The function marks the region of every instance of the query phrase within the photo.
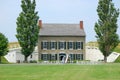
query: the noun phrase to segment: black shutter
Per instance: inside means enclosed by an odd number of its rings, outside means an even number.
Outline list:
[[[81,42],[81,49],[83,49],[83,42]]]
[[[69,49],[69,42],[67,42],[67,49]]]
[[[50,61],[51,59],[51,54],[49,54],[50,56]]]
[[[55,49],[57,49],[57,42],[55,42]]]
[[[83,54],[81,54],[81,60],[83,60]]]
[[[66,42],[64,42],[64,49],[66,49]]]
[[[75,60],[75,54],[73,54],[73,60]]]
[[[52,42],[49,42],[49,48],[51,51],[52,47],[51,46]]]
[[[57,54],[55,54],[55,60],[57,60]]]
[[[48,41],[47,44],[47,49],[50,49],[50,46]]]
[[[43,54],[41,54],[41,60],[43,60]]]
[[[74,42],[72,42],[72,49],[74,49]]]
[[[76,42],[76,49],[78,49],[78,42]]]
[[[43,42],[41,42],[41,49],[43,49]]]
[[[60,50],[60,41],[58,44]]]
[[[75,49],[75,42],[73,42],[73,49]]]
[[[78,54],[76,54],[76,60],[78,60]]]

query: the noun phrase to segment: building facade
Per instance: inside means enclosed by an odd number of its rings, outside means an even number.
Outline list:
[[[8,62],[13,63],[19,63],[17,62],[22,63],[24,62],[24,56],[21,52],[21,48],[15,48],[17,49],[14,48],[12,49],[10,49],[7,55],[4,56]],[[33,61],[38,61],[38,50],[36,46],[35,49],[31,55],[29,56],[28,57],[28,62]]]
[[[83,21],[80,21],[80,24],[42,24],[42,21],[41,20],[39,21],[40,29],[38,45],[39,60],[48,61],[62,61],[67,62],[69,59],[70,61],[77,60],[84,60],[85,58],[85,37],[86,37],[83,27]]]
[[[11,42],[8,44],[8,48],[11,49],[16,48],[20,48],[20,46],[18,42]]]

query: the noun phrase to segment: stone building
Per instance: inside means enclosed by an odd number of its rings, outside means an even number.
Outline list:
[[[38,46],[39,60],[50,61],[64,61],[66,62],[68,60],[72,60],[70,61],[77,60],[85,60],[85,40],[86,36],[83,26],[83,21],[80,21],[80,24],[47,24],[49,23],[42,24],[42,22],[43,21],[39,20],[40,31],[39,35]]]

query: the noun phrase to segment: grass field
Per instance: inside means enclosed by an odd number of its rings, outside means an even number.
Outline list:
[[[120,80],[120,64],[108,64],[92,65],[74,65],[70,64],[64,65],[48,65],[32,64],[0,64],[0,80]]]

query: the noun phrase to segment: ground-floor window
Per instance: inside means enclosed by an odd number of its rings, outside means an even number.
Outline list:
[[[60,61],[64,59],[62,58],[66,58],[66,54],[41,54],[41,60],[48,61],[54,61],[59,60]],[[69,60],[73,60],[71,61],[76,60],[83,60],[83,54],[69,54]]]
[[[69,54],[71,60],[83,60],[83,54]]]
[[[48,59],[48,54],[42,54],[41,57],[42,60],[47,61]]]
[[[51,57],[50,61],[51,60],[54,60],[52,61],[57,60],[57,54],[51,54],[50,58]]]
[[[57,54],[41,54],[41,60],[46,61],[48,61],[57,60]]]
[[[75,54],[69,54],[70,61],[71,60],[75,60]]]
[[[76,54],[76,60],[83,60],[83,54]]]

